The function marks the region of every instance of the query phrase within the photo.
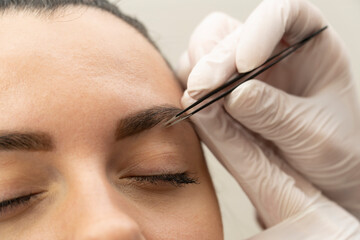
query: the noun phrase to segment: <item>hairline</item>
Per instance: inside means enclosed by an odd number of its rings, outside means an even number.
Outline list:
[[[105,4],[109,4],[105,7],[93,4],[89,4],[88,2],[75,2],[77,3],[66,2],[62,4],[50,6],[51,7],[41,6],[35,6],[26,4],[18,5],[10,5],[4,8],[4,7],[0,5],[0,17],[8,13],[15,13],[23,12],[36,15],[35,16],[40,18],[44,16],[49,18],[62,16],[61,15],[66,13],[66,11],[72,8],[85,9],[85,10],[90,8],[100,10],[105,13],[108,13],[125,23],[132,28],[144,38],[160,55],[174,75],[178,82],[180,82],[171,64],[151,37],[148,32],[146,28],[140,21],[135,18],[123,13],[116,5],[106,0],[104,0]]]
[[[10,11],[14,13],[21,11],[31,13],[38,17],[52,17],[57,14],[62,12],[64,10],[72,8],[82,8],[86,9],[90,7],[94,9],[99,9],[103,11],[103,12],[107,12],[121,20],[126,23],[132,27],[138,32],[159,51],[161,55],[163,55],[160,50],[156,44],[150,36],[144,24],[140,22],[137,18],[130,16],[122,12],[116,4],[112,3],[107,0],[7,0],[3,1],[0,1],[0,15],[3,15]]]

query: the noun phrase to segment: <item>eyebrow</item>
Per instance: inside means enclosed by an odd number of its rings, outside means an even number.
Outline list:
[[[135,113],[130,115],[125,118],[120,120],[117,125],[117,129],[115,135],[116,140],[118,140],[137,134],[149,129],[153,128],[159,124],[168,120],[173,117],[178,113],[182,111],[182,109],[166,105],[161,106],[157,106],[141,111]]]
[[[159,124],[168,120],[181,111],[182,109],[166,105],[155,106],[132,114],[118,121],[115,133],[115,137],[116,141],[137,134],[155,127]],[[0,131],[0,151],[49,151],[54,150],[55,146],[51,137],[49,134],[40,132],[11,132],[5,133]]]
[[[0,134],[0,151],[22,150],[27,151],[50,151],[54,148],[53,143],[51,138],[48,134],[39,132],[33,133],[24,133],[15,132],[11,133],[6,133]]]

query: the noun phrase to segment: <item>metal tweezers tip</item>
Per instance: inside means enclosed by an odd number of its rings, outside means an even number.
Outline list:
[[[172,126],[183,120],[183,118],[179,118],[181,119],[177,119],[173,121],[166,125],[167,128]]]
[[[164,124],[166,128],[167,127],[170,127],[182,121],[187,119],[193,115],[194,114],[188,114],[188,115],[181,117],[180,116],[176,117],[176,116],[171,119]]]
[[[175,116],[173,117],[164,123],[165,128],[166,127],[170,127],[174,121],[175,121],[179,118]]]

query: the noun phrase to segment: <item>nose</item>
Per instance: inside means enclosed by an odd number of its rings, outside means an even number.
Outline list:
[[[131,220],[123,217],[121,218],[109,219],[105,219],[88,224],[82,228],[78,229],[77,234],[73,240],[144,240],[144,239],[137,224]]]
[[[144,240],[140,227],[135,218],[137,217],[136,210],[132,209],[132,204],[112,186],[104,175],[98,174],[94,171],[88,171],[91,176],[81,176],[77,175],[78,179],[72,181],[72,184],[69,188],[69,194],[65,201],[64,207],[71,210],[64,213],[60,218],[65,220],[69,231],[64,234],[72,236],[66,239],[77,240]],[[87,179],[87,181],[80,180]]]

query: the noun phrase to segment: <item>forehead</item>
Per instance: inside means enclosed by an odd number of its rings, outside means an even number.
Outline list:
[[[135,29],[116,17],[106,12],[93,8],[72,8],[50,17],[36,16],[32,13],[18,12],[9,13],[0,17],[0,109],[7,113],[7,117],[21,113],[31,121],[31,116],[37,119],[36,112],[42,115],[46,112],[51,113],[56,111],[58,115],[64,108],[76,111],[91,106],[94,111],[98,108],[111,110],[115,108],[124,114],[138,109],[142,109],[148,105],[167,104],[178,105],[181,94],[179,86],[176,82],[172,73],[156,49],[139,33]]]

